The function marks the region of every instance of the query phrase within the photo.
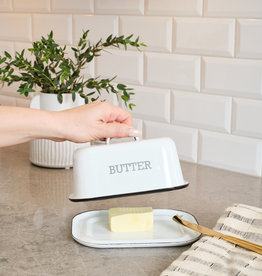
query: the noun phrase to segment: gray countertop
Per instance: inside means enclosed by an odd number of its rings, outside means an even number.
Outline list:
[[[177,257],[189,247],[143,248],[119,249],[98,249],[86,247],[75,242],[71,235],[71,220],[76,214],[90,210],[96,210],[122,206],[133,207],[151,206],[156,209],[174,209],[186,211],[194,215],[199,223],[208,227],[213,227],[225,208],[235,203],[240,203],[262,207],[262,187],[260,178],[240,174],[182,162],[181,164],[184,178],[191,183],[187,188],[164,193],[141,195],[88,202],[72,202],[67,199],[71,191],[72,177],[72,170],[39,168],[29,163],[28,144],[0,149],[0,275],[86,275],[142,276],[147,275],[154,276],[158,275]]]

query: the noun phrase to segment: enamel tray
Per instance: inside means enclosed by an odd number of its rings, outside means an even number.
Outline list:
[[[86,246],[98,248],[116,248],[139,247],[156,247],[181,246],[191,244],[199,238],[201,234],[178,224],[171,219],[175,215],[182,215],[184,219],[194,223],[198,223],[194,217],[190,214],[182,211],[167,209],[153,209],[154,217],[154,228],[153,232],[117,233],[110,231],[108,227],[108,211],[104,210],[90,211],[78,214],[72,220],[72,237],[79,243]]]

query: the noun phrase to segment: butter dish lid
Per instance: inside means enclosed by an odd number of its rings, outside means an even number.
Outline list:
[[[184,180],[175,144],[173,140],[167,137],[128,142],[95,146],[77,149],[74,154],[74,176],[73,191],[69,198],[73,201],[92,200],[127,195],[132,195],[140,193],[148,193],[172,190],[186,187],[189,183]]]

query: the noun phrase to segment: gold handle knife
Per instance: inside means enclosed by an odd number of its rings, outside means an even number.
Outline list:
[[[175,215],[173,218],[174,221],[193,230],[203,234],[205,235],[217,237],[245,248],[255,252],[259,254],[262,254],[262,246],[245,240],[234,237],[229,235],[225,235],[219,232],[197,224],[182,219],[182,216]]]

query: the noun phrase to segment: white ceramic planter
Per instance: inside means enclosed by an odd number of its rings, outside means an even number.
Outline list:
[[[73,154],[74,150],[80,147],[87,146],[91,144],[89,143],[79,144],[67,141],[63,142],[55,142],[50,140],[44,139],[38,139],[30,142],[30,160],[33,164],[44,167],[57,168],[69,168],[73,166]],[[61,104],[58,102],[56,94],[51,94],[41,93],[32,99],[30,106],[32,108],[53,111],[59,111],[82,105],[84,104],[84,100],[80,96],[76,95],[76,99],[73,103],[71,94],[63,94],[63,103]]]

